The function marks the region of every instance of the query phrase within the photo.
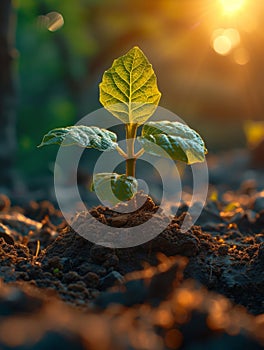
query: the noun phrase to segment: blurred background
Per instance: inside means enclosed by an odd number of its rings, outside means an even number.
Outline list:
[[[8,33],[8,49],[12,62],[12,71],[0,89],[2,114],[7,116],[5,99],[14,101],[9,104],[9,123],[13,125],[16,118],[16,133],[17,145],[11,145],[1,156],[13,160],[15,171],[30,185],[39,177],[51,176],[57,148],[51,147],[40,150],[36,148],[45,133],[52,128],[71,125],[88,113],[100,107],[98,99],[98,84],[101,80],[103,72],[111,66],[113,59],[125,53],[136,44],[141,48],[152,63],[158,79],[159,88],[162,93],[160,105],[176,113],[203,136],[211,155],[220,151],[244,147],[250,142],[263,137],[264,93],[264,0],[144,0],[63,0],[1,0],[0,14],[2,21],[1,37]],[[2,78],[7,73],[5,64],[0,64]],[[8,86],[9,77],[11,86],[7,98],[3,86]],[[245,129],[252,131],[250,136],[245,137]],[[2,52],[4,43],[1,39]]]

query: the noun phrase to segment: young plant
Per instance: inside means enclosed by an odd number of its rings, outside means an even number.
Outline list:
[[[99,86],[100,94],[100,101],[106,109],[125,124],[126,134],[126,152],[119,147],[117,141],[117,135],[111,131],[93,126],[86,126],[80,125],[53,129],[45,135],[39,147],[46,145],[57,144],[63,146],[77,145],[81,147],[92,148],[102,151],[109,151],[116,150],[126,160],[126,174],[108,173],[94,174],[92,188],[101,200],[108,200],[114,204],[123,201],[131,199],[137,191],[137,181],[135,177],[136,160],[146,152],[156,156],[163,156],[190,164],[204,161],[207,151],[200,135],[186,125],[179,122],[161,121],[146,123],[158,106],[161,95],[157,86],[157,80],[151,64],[143,53],[138,47],[134,47],[126,54],[115,60],[111,68],[104,72],[103,79]],[[135,154],[134,145],[136,137],[142,148]],[[137,128],[144,123],[141,134],[137,137]]]

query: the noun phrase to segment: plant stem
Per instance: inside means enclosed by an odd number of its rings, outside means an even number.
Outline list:
[[[126,130],[127,150],[126,169],[126,175],[135,177],[136,158],[134,152],[134,146],[137,129],[138,128],[137,124],[133,123],[129,123],[131,124],[126,124]]]
[[[117,145],[116,149],[121,156],[126,159],[127,159],[127,154],[118,146]]]
[[[135,155],[136,158],[138,158],[142,156],[144,154],[145,150],[143,148],[139,150]]]
[[[126,160],[126,174],[127,176],[131,176],[135,177],[135,172],[136,162],[136,158],[131,158]]]

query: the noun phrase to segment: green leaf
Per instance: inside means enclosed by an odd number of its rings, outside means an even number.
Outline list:
[[[96,192],[99,199],[103,201],[106,200],[113,204],[117,204],[121,201],[126,201],[132,198],[136,194],[138,185],[137,180],[133,177],[124,175],[120,175],[116,173],[101,173],[93,175],[93,182],[91,186],[91,190]]]
[[[92,126],[91,127],[80,125],[76,126],[72,126],[64,128],[57,128],[50,131],[44,136],[42,142],[38,147],[43,147],[41,146],[56,144],[64,146],[79,145],[77,146],[88,148],[94,148],[103,151],[114,150],[117,146],[117,138],[116,134],[108,130]]]
[[[112,67],[104,73],[102,81],[99,86],[100,92],[100,101],[105,108],[124,123],[130,123],[143,124],[153,114],[157,107],[161,96],[157,86],[157,80],[153,69],[147,58],[138,47],[134,47],[126,54],[115,60],[114,61]]]
[[[142,135],[137,138],[146,152],[157,156],[161,156],[178,160],[191,164],[198,162],[203,162],[205,159],[205,155],[207,152],[204,142],[198,133],[186,125],[179,122],[160,121],[158,122],[149,122],[143,126]]]

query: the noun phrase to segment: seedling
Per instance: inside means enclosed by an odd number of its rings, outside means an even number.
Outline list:
[[[80,125],[53,129],[44,136],[40,146],[55,144],[63,146],[77,145],[86,148],[94,148],[101,151],[111,151],[116,150],[126,160],[126,174],[108,173],[95,174],[91,188],[101,200],[108,200],[114,204],[131,199],[137,191],[137,181],[135,177],[136,161],[146,152],[156,156],[163,156],[190,164],[204,161],[207,152],[204,142],[198,133],[181,122],[159,121],[146,123],[158,106],[161,94],[157,86],[157,80],[152,66],[144,54],[138,47],[134,47],[126,54],[113,61],[112,67],[104,72],[102,81],[99,86],[100,94],[100,101],[106,109],[125,124],[126,134],[126,152],[118,146],[116,134],[111,131],[93,126]],[[139,151],[135,153],[135,144],[136,137],[142,147]],[[141,135],[137,137],[137,128],[143,124]]]

